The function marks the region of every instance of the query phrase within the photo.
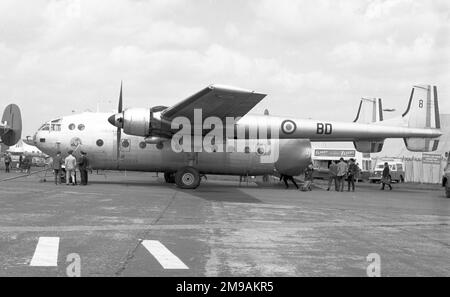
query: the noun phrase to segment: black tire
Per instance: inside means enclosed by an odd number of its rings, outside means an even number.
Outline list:
[[[445,187],[446,197],[449,198],[450,198],[450,185],[447,183]]]
[[[176,175],[175,176],[175,182],[179,188],[184,189],[195,189],[199,187],[201,180],[200,174],[197,169],[196,169],[192,167],[184,167],[177,171]]]
[[[175,173],[166,173],[168,172],[164,173],[164,178],[166,183],[170,184],[174,184],[175,182]]]

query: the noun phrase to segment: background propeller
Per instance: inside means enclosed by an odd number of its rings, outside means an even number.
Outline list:
[[[122,114],[122,117],[116,118],[116,121],[119,122],[123,123],[123,82],[121,82],[120,92],[119,99],[118,110],[118,114]],[[119,160],[120,156],[121,137],[122,135],[122,128],[119,124],[117,130],[117,160]]]

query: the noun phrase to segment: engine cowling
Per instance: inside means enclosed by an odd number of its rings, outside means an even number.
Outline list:
[[[123,129],[126,134],[138,136],[148,136],[150,133],[150,128],[151,113],[150,109],[144,108],[131,108],[123,111]]]

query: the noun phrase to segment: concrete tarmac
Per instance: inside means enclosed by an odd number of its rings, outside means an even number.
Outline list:
[[[394,191],[380,191],[379,185],[359,184],[356,192],[329,192],[317,187],[311,192],[302,192],[293,189],[285,190],[282,185],[259,187],[253,183],[240,186],[238,182],[208,179],[196,190],[180,190],[173,185],[165,184],[162,178],[153,173],[135,173],[107,172],[103,175],[91,175],[91,184],[87,186],[54,185],[51,177],[43,183],[44,173],[0,182],[0,276],[67,276],[73,267],[73,256],[79,256],[81,276],[151,276],[218,276],[222,277],[255,276],[269,277],[276,276],[367,276],[368,255],[375,253],[380,257],[381,276],[450,276],[450,201],[439,186],[394,185]],[[46,237],[57,238],[57,245],[48,244]],[[0,181],[13,176],[0,173]],[[46,263],[51,266],[38,266]]]

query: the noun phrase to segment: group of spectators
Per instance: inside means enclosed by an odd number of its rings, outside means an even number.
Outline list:
[[[20,154],[18,164],[18,169],[19,169],[21,173],[25,172],[29,174],[31,171],[32,160],[31,156],[21,155]],[[5,173],[10,173],[13,163],[12,158],[10,153],[7,153],[4,155]]]
[[[61,184],[61,177],[65,176],[66,185],[77,185],[76,173],[77,167],[79,171],[81,179],[81,185],[88,185],[88,171],[91,171],[90,164],[88,157],[86,152],[81,151],[81,156],[78,160],[74,155],[74,151],[70,150],[67,157],[63,159],[61,152],[58,151],[51,164],[50,164],[54,172],[55,180],[55,185]],[[62,168],[64,164],[64,169]],[[65,174],[63,173],[65,169]]]
[[[355,192],[355,182],[361,170],[353,157],[346,163],[343,157],[338,162],[332,161],[329,168],[329,178],[327,191],[330,191],[334,183],[335,192],[343,192],[345,187],[345,183],[347,180],[347,191]],[[301,189],[304,191],[312,191],[313,176],[314,170],[313,164],[310,164],[305,171],[305,181],[303,186]],[[384,190],[386,185],[392,190],[390,171],[388,163],[385,164],[381,181],[382,186],[381,190]],[[290,188],[288,182],[291,181],[295,185],[297,189],[300,189],[295,180],[294,177],[286,175],[281,175],[280,181],[284,181],[286,188]]]

